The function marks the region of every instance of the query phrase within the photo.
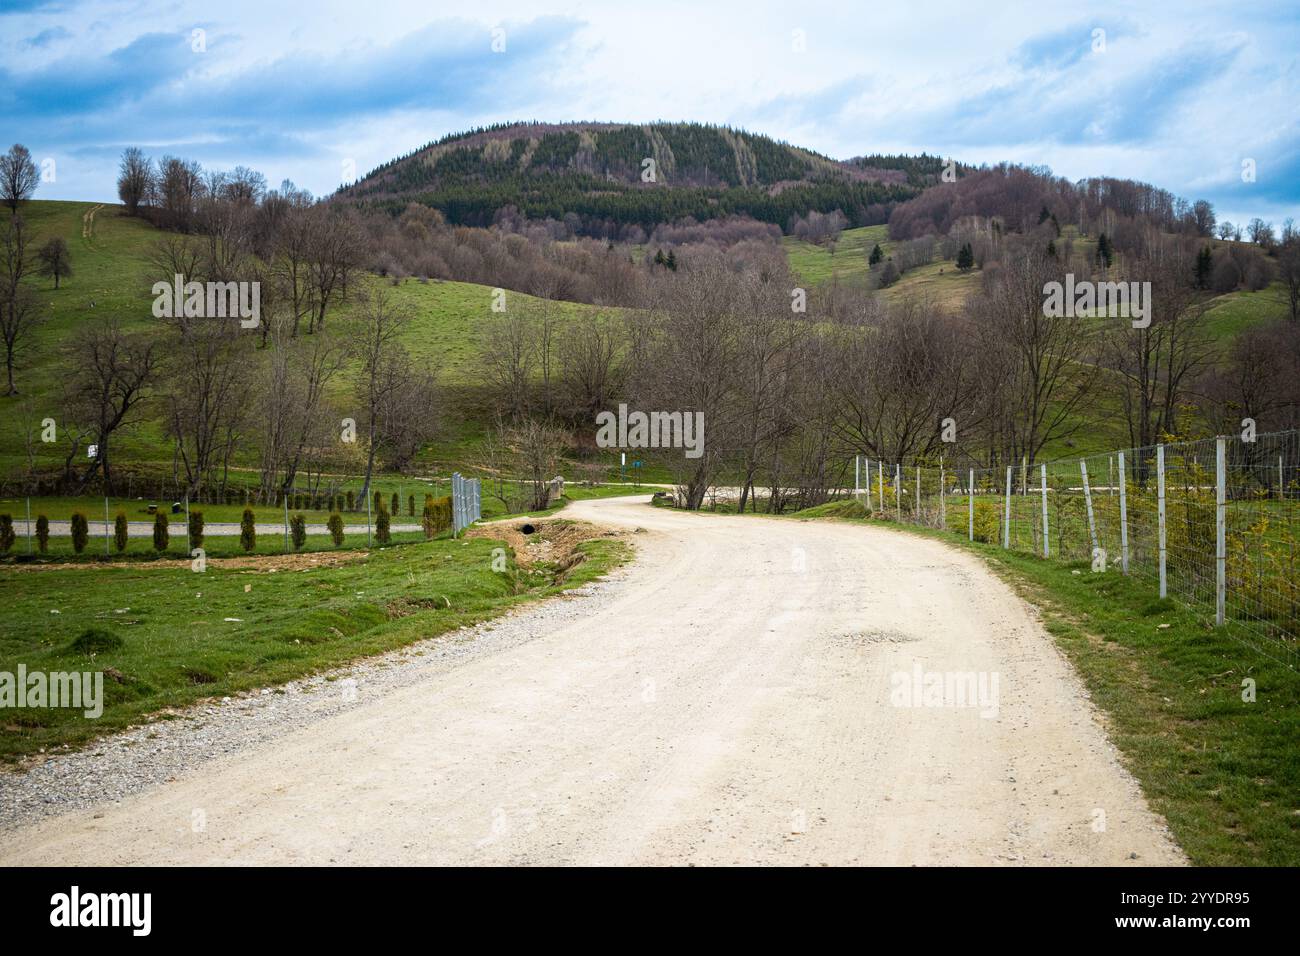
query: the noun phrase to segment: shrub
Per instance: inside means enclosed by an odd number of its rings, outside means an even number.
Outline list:
[[[78,554],[84,552],[88,539],[88,522],[85,514],[81,512],[74,512],[71,517],[71,534],[74,552]]]
[[[47,516],[43,514],[39,514],[36,521],[36,535],[39,552],[43,554],[47,552],[49,537],[49,520]]]
[[[349,490],[346,494],[346,503],[348,511],[355,511],[355,495],[353,491]]]
[[[190,512],[188,527],[191,548],[202,548],[204,537],[205,520],[202,512],[196,510]]]
[[[124,644],[122,638],[106,630],[97,628],[88,628],[70,643],[70,649],[75,652],[91,654],[105,652],[120,649]]]
[[[391,542],[390,523],[390,517],[388,511],[381,506],[376,519],[375,533],[377,541],[381,544],[387,544]]]
[[[390,511],[391,515],[396,516],[400,515],[400,497],[398,493],[393,493],[391,497],[391,504]]]
[[[153,530],[153,544],[156,550],[160,552],[166,551],[169,545],[169,520],[167,514],[160,509],[156,514]]]
[[[416,516],[416,506],[415,497],[413,494],[408,497],[408,509],[410,518]]]
[[[0,553],[6,553],[12,548],[16,538],[11,515],[7,514],[0,514]]]
[[[254,512],[250,509],[245,507],[241,518],[240,529],[240,544],[244,551],[251,552],[256,546],[256,533]]]
[[[432,495],[427,495],[422,521],[426,538],[432,538],[438,533],[451,527],[452,519],[451,497],[447,496],[435,499]]]
[[[117,551],[120,553],[125,551],[127,547],[129,539],[129,528],[127,514],[123,511],[119,510],[114,520],[114,540]]]
[[[301,550],[305,542],[306,536],[306,520],[304,515],[300,513],[293,516],[290,520],[290,529],[291,539],[295,550]]]
[[[342,517],[337,511],[330,515],[327,524],[328,529],[334,544],[336,547],[341,546],[344,540],[344,525]]]
[[[997,543],[1000,521],[998,508],[993,502],[978,500],[975,502],[974,517],[974,534],[977,541],[988,543]]]
[[[373,509],[376,514],[384,509],[384,505],[382,493],[376,490],[373,494]]]

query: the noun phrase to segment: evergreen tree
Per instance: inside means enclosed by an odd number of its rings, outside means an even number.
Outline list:
[[[156,551],[162,552],[168,550],[170,537],[169,528],[169,520],[167,515],[163,510],[156,511],[153,532],[153,543]]]
[[[967,271],[974,267],[974,259],[972,247],[969,243],[964,243],[960,249],[956,261],[957,268],[961,271]]]
[[[240,545],[246,552],[254,550],[256,544],[256,532],[254,512],[250,509],[246,508],[243,512],[240,525]]]
[[[1097,253],[1097,262],[1108,268],[1112,265],[1114,256],[1113,249],[1109,238],[1105,233],[1101,233],[1098,238]]]
[[[677,262],[674,251],[670,250],[665,260],[665,264],[668,269],[675,272],[677,269]]]
[[[1050,258],[1055,259],[1057,258],[1057,249],[1054,240],[1049,240],[1046,249],[1046,253]]]
[[[1195,287],[1202,290],[1208,288],[1213,266],[1213,257],[1210,247],[1206,245],[1201,248],[1197,255],[1195,267]]]
[[[874,246],[869,256],[868,260],[869,266],[873,266],[873,267],[882,261],[884,257],[880,246],[877,242]]]

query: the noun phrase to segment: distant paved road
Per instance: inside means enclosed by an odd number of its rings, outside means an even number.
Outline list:
[[[238,536],[241,530],[239,523],[225,522],[205,522],[204,536]],[[130,537],[151,537],[153,530],[153,522],[128,521],[128,533]],[[260,535],[282,534],[284,530],[283,522],[255,524],[256,532]],[[169,515],[170,523],[169,530],[172,535],[185,535],[185,523],[183,515]],[[69,521],[50,521],[50,534],[56,536],[70,536],[71,530]],[[106,534],[104,520],[87,522],[90,536],[102,538]],[[394,533],[419,531],[423,528],[419,523],[390,524],[390,531]],[[308,523],[306,533],[321,535],[329,533],[327,525],[319,523]],[[15,520],[15,532],[21,538],[27,535],[25,519]],[[365,524],[347,523],[344,530],[354,531],[365,528]],[[111,524],[106,532],[112,535]]]

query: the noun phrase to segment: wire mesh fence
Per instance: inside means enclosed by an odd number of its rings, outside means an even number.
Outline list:
[[[1177,599],[1240,642],[1296,670],[1300,660],[1300,431],[1256,435],[1252,441],[1237,437],[1165,444],[1044,463],[975,468],[938,464],[891,464],[864,458],[855,463],[856,494],[876,517],[943,529],[982,542],[1066,562],[1085,562],[1094,573],[1120,573],[1151,581],[1153,597]]]

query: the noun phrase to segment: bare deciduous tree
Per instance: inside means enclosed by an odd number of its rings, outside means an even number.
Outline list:
[[[37,169],[27,148],[21,144],[13,144],[6,154],[0,155],[0,201],[9,206],[15,214],[20,203],[28,199],[36,189],[39,179]]]

